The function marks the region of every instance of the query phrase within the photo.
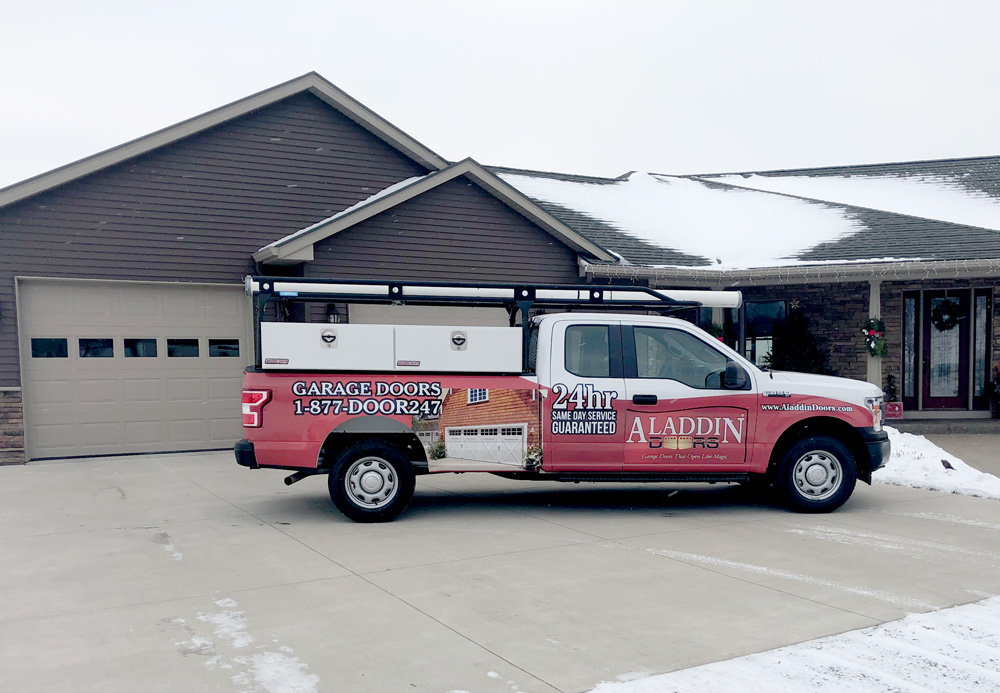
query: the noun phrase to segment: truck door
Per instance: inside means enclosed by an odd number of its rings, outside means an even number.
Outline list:
[[[623,463],[625,405],[620,321],[573,320],[569,318],[555,323],[552,335],[550,361],[551,384],[543,407],[543,468],[548,471],[621,471]]]
[[[749,464],[748,445],[756,422],[756,395],[749,375],[742,365],[706,340],[681,328],[646,325],[622,325],[626,402],[624,467],[626,471],[693,471],[697,472],[744,471]]]

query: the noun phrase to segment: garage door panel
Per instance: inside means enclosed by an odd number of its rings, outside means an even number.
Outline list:
[[[65,449],[72,448],[77,439],[76,425],[67,423],[65,424],[38,424],[33,426],[33,438],[35,438],[39,446],[46,449]]]
[[[29,458],[170,451],[228,447],[241,437],[240,402],[243,369],[252,358],[249,305],[242,288],[118,282],[18,280],[21,313],[19,328],[21,348],[26,440]],[[65,357],[32,358],[31,338],[66,339]],[[167,357],[169,339],[197,340],[199,355],[192,357]],[[112,340],[113,357],[95,356],[108,350],[102,344],[91,344],[81,353],[79,339]],[[225,340],[215,345],[211,353],[239,355],[209,357],[210,339]],[[130,340],[129,356],[125,356],[125,340]]]
[[[165,398],[165,384],[163,379],[159,378],[127,378],[123,380],[123,398],[125,402],[133,403],[150,402],[162,402]]]
[[[183,443],[194,443],[207,440],[207,422],[203,419],[172,420],[168,422],[168,433],[170,442]]]
[[[82,423],[79,427],[79,442],[84,446],[92,446],[99,445],[103,446],[114,445],[121,441],[122,435],[122,424],[115,422],[98,422],[96,423]]]
[[[78,395],[80,404],[112,403],[120,401],[122,398],[120,383],[117,379],[107,379],[89,380],[80,380],[78,384]]]
[[[166,387],[167,399],[173,401],[200,401],[204,400],[203,387],[203,379],[199,378],[168,378],[166,382]]]
[[[242,393],[242,377],[223,378],[217,377],[212,377],[208,379],[208,386],[209,400],[213,402],[222,401],[239,401]]]
[[[75,383],[70,380],[42,380],[33,384],[25,398],[26,404],[42,407],[61,404],[70,404],[74,403]]]
[[[235,436],[237,440],[242,437],[242,426],[241,421],[235,420],[231,417],[225,418],[214,418],[210,420],[210,436],[212,440],[220,443],[227,442]]]
[[[161,420],[151,420],[147,421],[133,421],[125,422],[124,427],[124,440],[125,444],[131,446],[151,444],[162,444],[165,440],[165,423]]]

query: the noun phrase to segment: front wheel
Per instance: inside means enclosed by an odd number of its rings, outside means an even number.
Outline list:
[[[412,497],[415,487],[415,476],[410,462],[393,446],[381,440],[366,440],[354,444],[343,452],[332,466],[328,481],[331,498],[338,509],[347,517],[358,522],[383,522],[392,520],[402,512]]]
[[[786,453],[779,469],[777,484],[786,503],[793,509],[799,512],[813,513],[830,512],[842,506],[852,494],[857,480],[857,466],[853,455],[843,443],[829,436],[813,436],[797,441]]]

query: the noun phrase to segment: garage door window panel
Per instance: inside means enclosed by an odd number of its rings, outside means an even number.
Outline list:
[[[167,356],[170,358],[196,358],[200,356],[199,341],[197,338],[171,338],[167,340]]]
[[[65,338],[31,338],[31,354],[32,358],[68,358],[68,340]]]
[[[114,358],[113,339],[109,338],[79,338],[79,354],[80,358]]]
[[[240,357],[239,339],[209,339],[209,357]]]
[[[154,358],[158,356],[157,343],[155,338],[124,338],[124,356],[127,358]]]

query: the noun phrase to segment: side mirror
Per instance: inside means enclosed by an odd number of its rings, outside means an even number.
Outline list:
[[[724,388],[728,390],[741,390],[746,389],[748,382],[748,377],[746,371],[736,362],[732,360],[727,360],[724,381]]]

